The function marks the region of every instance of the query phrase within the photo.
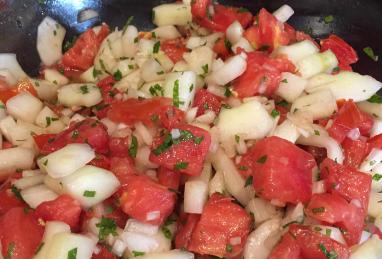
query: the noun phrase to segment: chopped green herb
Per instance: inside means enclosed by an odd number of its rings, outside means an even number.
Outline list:
[[[157,156],[164,152],[171,147],[173,143],[172,139],[171,134],[167,134],[162,144],[161,144],[153,150],[154,155],[158,155]]]
[[[114,208],[110,205],[106,205],[104,209],[104,212],[105,214],[109,214],[113,212],[114,210]]]
[[[83,194],[84,197],[89,197],[90,198],[95,197],[96,193],[96,191],[93,191],[85,190]]]
[[[35,252],[35,255],[37,255],[44,245],[44,242],[41,242],[37,248]]]
[[[55,80],[53,80],[53,84],[57,85],[59,83]]]
[[[329,15],[324,17],[324,22],[327,24],[331,23],[335,20],[334,19],[333,15]]]
[[[164,73],[164,71],[160,71],[155,74],[159,75],[163,75]]]
[[[136,251],[132,251],[133,256],[136,257],[145,255],[145,252]]]
[[[241,7],[237,10],[238,13],[242,13],[249,12],[249,10],[247,8]]]
[[[239,143],[240,139],[240,136],[238,135],[233,136],[235,137],[235,142],[238,143]]]
[[[78,138],[79,134],[80,134],[78,130],[74,130],[72,133],[72,134],[71,138],[74,139]]]
[[[318,136],[320,136],[320,132],[318,130],[314,130],[314,134]]]
[[[226,247],[226,252],[230,253],[231,252],[233,251],[233,248],[231,244],[227,244]]]
[[[224,95],[225,97],[229,97],[232,96],[232,92],[230,88],[228,87],[230,86],[225,86],[225,90]]]
[[[94,67],[92,73],[94,78],[97,78],[99,74],[100,76],[102,73],[102,71],[100,70],[98,70],[95,68]]]
[[[286,79],[284,79],[280,82],[284,83],[288,83],[288,80]]]
[[[367,101],[371,103],[378,103],[378,104],[382,103],[382,96],[378,95],[379,94],[375,94],[371,96]]]
[[[137,138],[133,135],[132,136],[131,143],[129,148],[128,151],[129,155],[134,158],[135,158],[137,154],[138,144]]]
[[[189,88],[189,92],[193,92],[192,91],[194,87],[194,85],[192,83]]]
[[[77,36],[75,36],[73,37],[67,41],[65,43],[63,47],[64,52],[65,52],[74,46],[75,43],[77,39]]]
[[[21,195],[20,189],[18,189],[15,185],[11,185],[11,190],[15,197],[20,200],[23,201],[23,199]]]
[[[237,168],[242,171],[247,171],[248,169],[248,167],[243,165],[241,165]]]
[[[15,248],[15,244],[16,243],[12,242],[8,244],[7,254],[6,255],[6,259],[12,259],[14,252]]]
[[[203,109],[206,110],[210,109],[209,108],[209,106],[207,102],[206,101],[203,105]]]
[[[157,38],[156,33],[154,31],[150,34],[152,34],[152,38],[155,38],[153,39]]]
[[[57,70],[60,74],[64,75],[65,73],[65,72],[64,68],[58,68]]]
[[[334,250],[329,252],[325,246],[323,245],[325,244],[320,243],[318,246],[318,247],[326,257],[328,259],[337,259],[338,257],[337,253]]]
[[[107,72],[106,67],[102,59],[99,60],[101,68],[101,69],[106,72]]]
[[[229,105],[224,103],[220,106],[223,108],[227,109],[231,109],[232,107]]]
[[[53,32],[54,37],[55,36],[57,35],[57,31],[55,29]]]
[[[206,64],[202,66],[203,73],[206,74],[208,73],[209,69],[208,64]]]
[[[177,162],[174,167],[174,170],[186,169],[188,166],[188,162]]]
[[[128,67],[131,71],[132,70],[136,67],[134,65],[130,64],[129,63]]]
[[[363,49],[364,53],[368,56],[373,60],[376,62],[378,61],[379,57],[380,56],[375,55],[375,54],[372,48],[368,46],[369,47],[366,47]]]
[[[102,217],[100,222],[96,224],[96,228],[97,226],[99,229],[99,239],[101,240],[105,240],[109,234],[116,236],[117,234],[116,229],[117,231],[117,226],[116,222],[112,219],[104,217]]]
[[[314,230],[318,232],[322,230],[322,228],[317,226],[316,227],[315,225]]]
[[[153,9],[151,15],[152,21],[154,21],[155,17],[155,12]]]
[[[323,207],[319,207],[315,208],[312,208],[312,211],[314,214],[321,213],[325,212],[325,208]]]
[[[274,118],[278,117],[280,114],[280,112],[275,109],[273,109],[271,113],[271,116]]]
[[[67,258],[68,259],[77,259],[77,248],[78,247],[74,248],[68,251]]]
[[[290,225],[296,223],[296,224],[301,223],[295,220],[290,222],[289,222],[282,226],[282,228],[286,228]]]
[[[159,118],[160,117],[156,114],[152,114],[154,115],[151,115],[150,120],[151,118],[151,121],[155,123],[158,122]]]
[[[289,105],[287,101],[283,100],[281,101],[276,103],[276,105],[283,107],[287,107]]]
[[[80,88],[80,90],[82,94],[86,94],[89,93],[89,90],[87,85],[82,85]]]
[[[267,156],[265,155],[261,157],[257,160],[257,163],[264,164],[266,162],[267,158]]]
[[[168,227],[164,226],[162,226],[161,230],[164,235],[166,238],[171,240],[172,238],[172,234]]]
[[[329,236],[330,238],[332,230],[328,228],[325,230],[325,235]]]
[[[382,175],[380,174],[374,174],[372,177],[373,180],[376,181],[380,181],[378,180],[382,179]]]
[[[122,78],[122,74],[120,70],[117,70],[113,75],[113,76],[116,81],[120,81]]]
[[[149,90],[152,96],[164,96],[164,91],[162,87],[158,84],[156,84],[152,86],[149,89]]]
[[[180,103],[179,96],[179,80],[177,80],[174,82],[173,95],[173,105],[178,108],[179,108]]]
[[[47,166],[48,164],[48,160],[45,160],[43,163],[44,166]]]
[[[134,18],[134,16],[130,16],[127,20],[122,30],[122,35],[124,35],[127,29],[127,28],[132,22]]]
[[[335,73],[339,72],[340,70],[341,69],[337,66],[338,67],[333,68],[332,72]]]
[[[232,45],[233,44],[229,43],[231,42],[226,39],[224,39],[224,43],[227,50],[230,51],[231,51]]]
[[[5,109],[5,105],[4,104],[0,104],[0,109]]]
[[[134,37],[134,43],[138,43],[139,39],[137,36],[135,39]]]
[[[155,54],[159,52],[160,46],[160,41],[158,41],[154,44],[153,49],[153,53]]]
[[[376,161],[375,160],[371,160],[369,163],[371,167],[372,166],[376,164]]]
[[[253,176],[249,176],[246,180],[245,183],[245,187],[250,186],[253,184]]]
[[[199,145],[203,140],[205,138],[202,136],[200,137],[195,137],[193,141],[194,141],[194,143]]]
[[[46,117],[46,123],[48,128],[51,124],[51,122],[58,121],[59,119],[58,118],[50,117]]]

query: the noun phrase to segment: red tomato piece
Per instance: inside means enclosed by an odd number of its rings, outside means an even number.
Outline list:
[[[41,134],[39,135],[33,135],[34,140],[37,146],[41,151],[48,142],[53,140],[56,135],[57,134]]]
[[[109,32],[109,27],[105,24],[103,24],[99,33],[97,35],[92,28],[89,29],[82,34],[80,36],[76,41],[73,47],[68,50],[64,55],[62,59],[63,66],[74,69],[85,70],[92,66],[95,57],[102,42]]]
[[[161,185],[165,186],[174,190],[178,190],[180,183],[181,174],[178,172],[162,167],[160,167],[158,173],[158,181]]]
[[[281,242],[277,244],[275,248],[272,251],[268,259],[303,259],[301,255],[301,251],[299,246],[296,240],[291,234],[287,232],[282,238]]]
[[[13,193],[10,193],[8,188],[2,188],[2,190],[0,190],[0,217],[10,210],[11,209],[15,207],[24,207],[26,206],[25,203],[24,203],[13,195]]]
[[[193,107],[198,107],[197,113],[197,117],[203,114],[208,110],[212,110],[215,114],[218,114],[220,110],[221,105],[220,100],[221,102],[221,98],[215,95],[204,89],[201,89],[196,92],[194,100]]]
[[[349,132],[353,129],[358,128],[360,132],[363,136],[367,135],[371,129],[373,125],[373,118],[368,114],[359,110],[355,103],[351,100],[344,102],[344,103],[335,116],[332,125],[328,130],[329,135],[340,143],[342,143],[346,137]]]
[[[309,216],[313,218],[339,227],[345,230],[343,233],[345,239],[348,245],[353,245],[358,244],[361,236],[364,225],[364,213],[363,209],[356,206],[351,203],[348,203],[345,199],[338,195],[334,194],[323,193],[321,194],[314,194],[308,205],[305,209],[305,213]]]
[[[18,207],[10,210],[0,219],[0,236],[2,248],[2,254],[4,258],[21,259],[28,259],[33,258],[35,252],[41,241],[43,235],[44,229],[38,222],[36,217],[30,212],[26,213],[22,208]],[[8,258],[8,251],[10,256]]]
[[[37,97],[37,93],[33,85],[28,79],[25,79],[20,81],[14,86],[8,86],[8,85],[4,83],[5,84],[0,85],[0,100],[4,103],[5,103],[11,98],[17,95],[22,92],[28,92],[33,95]]]
[[[302,148],[313,156],[317,164],[320,164],[327,156],[327,152],[325,148],[316,147],[312,146],[302,146]]]
[[[110,171],[112,171],[116,176],[120,182],[122,187],[126,186],[127,183],[130,176],[137,174],[138,174],[138,172],[135,167],[132,158],[125,156],[127,157],[112,157],[110,161],[111,165],[110,166]]]
[[[192,234],[191,240],[188,246],[188,250],[204,255],[206,254],[221,257],[231,257],[240,253],[243,249],[250,230],[252,220],[245,210],[237,204],[233,203],[233,199],[216,193],[210,197],[203,210],[200,220],[197,224]],[[230,239],[236,237],[240,237],[242,243],[235,245],[230,244]],[[230,245],[230,249],[226,248]]]
[[[42,154],[48,154],[62,148],[68,144],[73,143],[88,143],[97,153],[104,154],[108,152],[108,135],[106,127],[101,123],[93,119],[88,118],[84,120],[70,125],[68,129],[58,134],[52,138],[48,138],[47,136],[34,136],[36,143],[39,142],[38,145]],[[42,145],[42,140],[47,140],[47,142]]]
[[[150,161],[171,170],[190,175],[199,175],[202,169],[204,160],[208,152],[211,141],[210,135],[205,129],[185,124],[175,128],[180,131],[180,136],[177,140],[173,140],[170,133],[165,134],[164,136],[160,136],[154,139],[152,151],[150,155]]]
[[[227,47],[230,46],[226,44],[227,41],[224,36],[223,38],[219,38],[215,43],[213,47],[213,51],[220,57],[224,59],[228,58],[231,54],[232,52],[230,48]]]
[[[377,135],[369,139],[368,138],[367,144],[368,142],[368,149],[367,153],[369,153],[373,148],[377,148],[382,149],[382,134],[378,134],[380,135]]]
[[[196,226],[200,219],[200,215],[198,214],[187,214],[184,224],[180,224],[180,226],[178,226],[178,230],[176,234],[175,241],[175,247],[178,249],[187,249],[188,246],[191,240],[191,237],[194,230]]]
[[[358,200],[361,204],[365,212],[367,211],[372,180],[370,175],[368,174],[357,171],[357,169],[347,166],[341,165],[336,163],[332,160],[328,158],[320,164],[321,173],[320,175],[322,179],[324,179],[328,191],[332,193],[337,194],[345,198],[349,202],[353,200]]]
[[[207,16],[207,10],[210,4],[211,4],[211,0],[196,0],[191,2],[191,11],[194,18],[203,18]]]
[[[361,138],[357,140],[353,140],[349,138],[345,138],[345,139],[342,143],[342,147],[344,151],[344,157],[345,155],[344,163],[342,164],[356,168],[358,168],[364,159],[368,152],[368,144],[365,139]]]
[[[145,175],[139,175],[141,176],[134,175],[129,178],[126,186],[120,200],[121,207],[124,212],[130,216],[140,221],[156,225],[161,225],[172,212],[174,208],[176,199],[176,194],[165,187],[155,182]]]
[[[68,224],[73,230],[77,230],[79,226],[80,217],[81,211],[81,206],[79,202],[68,195],[64,194],[54,200],[41,203],[36,209],[35,213],[36,217],[43,219],[45,221],[62,221]]]
[[[119,90],[113,87],[116,81],[113,76],[108,76],[97,83],[97,85],[100,89],[102,94],[102,97],[103,101],[95,106],[93,110],[93,111],[97,117],[101,119],[106,117],[109,109],[110,109],[110,104],[116,102],[115,95],[119,94],[120,92]]]
[[[266,53],[262,52],[251,52],[247,54],[247,68],[245,72],[235,81],[234,86],[235,91],[237,92],[240,98],[248,97],[253,96],[257,94],[263,94],[268,96],[272,94],[278,87],[280,83],[281,79],[281,72],[293,72],[295,69],[294,65],[285,57],[270,58]]]
[[[108,170],[110,169],[110,160],[107,156],[100,154],[96,154],[96,157],[91,161],[88,163],[91,165],[102,168]]]
[[[161,43],[161,50],[175,63],[183,59],[183,54],[189,50],[185,47],[185,46],[180,40],[176,39],[174,40],[167,40]]]
[[[321,40],[320,45],[321,43],[321,51],[325,51],[330,49],[336,56],[339,62],[339,66],[341,70],[348,70],[352,71],[350,65],[357,62],[358,60],[358,56],[355,50],[347,43],[344,40],[337,36],[332,34],[327,39]]]
[[[108,143],[111,156],[124,157],[128,156],[128,151],[131,141],[132,140],[128,137],[121,138],[117,137],[112,137],[110,138],[109,139],[109,143]]]
[[[319,45],[310,35],[300,31],[296,31],[296,41],[301,42],[299,41],[309,40],[316,45],[319,50],[320,46]]]
[[[100,248],[99,254],[98,252],[96,255],[94,252],[91,258],[92,259],[116,259],[116,256],[111,252],[106,247],[101,245],[97,247]]]
[[[269,137],[259,141],[244,154],[239,165],[239,169],[247,171],[253,176],[253,184],[257,194],[262,197],[269,200],[275,199],[282,202],[289,202],[295,204],[299,202],[306,202],[310,199],[312,191],[312,170],[316,165],[315,161],[312,155],[288,141],[277,137]]]

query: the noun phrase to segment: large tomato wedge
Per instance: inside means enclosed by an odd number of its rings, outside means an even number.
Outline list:
[[[301,149],[289,141],[276,137],[269,137],[259,141],[243,156],[239,165],[239,170],[246,171],[253,176],[253,184],[257,195],[269,200],[275,199],[282,202],[287,202],[296,204],[299,202],[308,202],[312,193],[312,170],[316,165],[315,161],[312,155]]]
[[[205,130],[195,126],[185,124],[171,130],[179,132],[179,138],[173,139],[171,133],[167,133],[163,136],[160,136],[154,139],[152,151],[150,155],[150,161],[171,170],[190,175],[199,175],[202,169],[204,160],[208,152],[210,146],[211,140],[210,134]]]
[[[357,62],[358,60],[358,56],[355,50],[347,43],[344,40],[337,36],[332,34],[327,39],[321,40],[320,45],[321,43],[321,51],[325,51],[329,49],[335,54],[339,62],[339,67],[341,70],[345,70],[352,71],[352,69],[350,65]]]
[[[155,182],[145,175],[134,175],[129,178],[125,187],[123,187],[123,193],[120,199],[121,208],[128,215],[140,221],[156,225],[161,225],[174,209],[176,197],[175,193],[169,190],[165,187]]]
[[[251,218],[244,209],[237,204],[233,203],[233,199],[217,193],[215,193],[210,198],[204,207],[202,215],[193,232],[188,248],[191,251],[204,255],[212,255],[220,257],[231,257],[239,254],[242,250],[250,230],[251,222]],[[240,237],[240,244],[231,244],[230,239],[236,237]]]
[[[368,152],[368,144],[366,140],[366,139],[361,138],[357,140],[353,140],[349,138],[345,138],[345,139],[342,143],[342,147],[344,151],[344,157],[345,155],[344,163],[342,164],[347,165],[356,168],[358,168],[363,161]]]
[[[191,237],[194,230],[196,226],[200,219],[200,215],[198,214],[188,214],[187,213],[186,218],[184,223],[180,222],[178,226],[178,230],[176,234],[175,241],[175,247],[178,249],[187,249],[188,246],[191,240]]]
[[[26,213],[23,208],[17,207],[8,211],[0,220],[0,237],[2,249],[2,254],[4,258],[19,259],[28,259],[33,258],[37,248],[39,245],[43,235],[44,229],[38,222],[32,211]]]
[[[282,238],[281,242],[273,249],[268,259],[302,259],[300,248],[296,240],[290,233],[286,233]]]

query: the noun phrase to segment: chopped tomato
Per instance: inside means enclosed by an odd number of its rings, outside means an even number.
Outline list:
[[[82,121],[75,123],[71,124],[69,128],[65,130],[51,138],[47,136],[36,135],[34,138],[39,147],[41,154],[48,154],[62,148],[68,144],[73,143],[88,143],[97,153],[104,154],[108,152],[108,134],[105,126],[101,123],[93,119],[88,118]],[[42,143],[43,139],[44,140],[48,141],[44,144]]]
[[[187,249],[188,246],[191,240],[191,237],[194,230],[197,224],[200,219],[200,215],[198,214],[187,214],[184,224],[180,224],[180,226],[178,226],[178,230],[176,234],[175,241],[175,247],[178,249]]]
[[[367,211],[372,180],[370,175],[365,173],[360,172],[356,169],[348,166],[342,165],[335,163],[332,159],[327,158],[322,162],[320,166],[321,172],[320,177],[325,180],[325,184],[329,192],[341,195],[343,197],[349,202],[353,200],[358,200],[361,204],[365,212]]]
[[[81,206],[79,202],[68,195],[64,194],[51,201],[47,201],[40,204],[36,209],[35,213],[36,217],[43,219],[45,221],[62,221],[68,224],[73,230],[77,230],[79,226],[80,217],[81,211]]]
[[[367,144],[368,142],[368,149],[367,153],[369,153],[373,148],[377,148],[382,149],[382,134],[378,134],[380,135],[377,135],[369,139],[368,138]]]
[[[124,157],[128,156],[128,150],[131,143],[131,138],[129,137],[119,138],[121,137],[111,137],[110,136],[108,145],[109,145],[110,154],[111,156]]]
[[[230,48],[229,49],[230,44],[227,44],[227,40],[224,36],[223,38],[219,38],[215,43],[213,47],[213,51],[220,57],[224,59],[228,58],[231,54],[232,52]]]
[[[1,191],[0,189],[0,217],[4,214],[11,209],[15,207],[25,207],[26,205],[12,193],[10,193],[9,189],[3,187]]]
[[[57,134],[42,134],[38,135],[33,135],[34,140],[37,146],[40,150],[42,150],[46,144],[50,141],[54,141],[53,140],[56,135]]]
[[[41,241],[43,235],[44,229],[38,222],[36,218],[31,211],[27,212],[22,209],[24,208],[17,207],[8,211],[0,220],[0,237],[2,249],[2,254],[4,258],[21,259],[28,259],[33,258],[35,252]]]
[[[217,114],[219,113],[221,105],[220,100],[222,99],[217,96],[204,89],[201,89],[196,92],[194,100],[193,107],[198,107],[197,113],[197,117],[203,114],[208,110],[210,110]]]
[[[116,176],[121,184],[122,187],[126,186],[128,181],[129,177],[133,175],[138,174],[138,172],[134,165],[134,160],[133,162],[132,158],[125,156],[127,157],[112,157],[110,161],[111,165],[110,166],[110,171],[112,171]]]
[[[11,98],[17,95],[22,92],[28,92],[33,95],[37,97],[37,93],[33,85],[28,79],[25,79],[20,81],[14,86],[1,86],[0,91],[0,100],[4,103],[5,103]]]
[[[314,194],[311,199],[308,205],[305,209],[305,213],[309,216],[313,218],[339,227],[344,230],[343,234],[347,244],[352,245],[358,244],[359,240],[360,240],[364,225],[364,213],[363,209],[356,206],[351,203],[349,203],[343,198],[336,194],[323,193],[319,194]]]
[[[198,18],[203,18],[207,16],[207,11],[211,2],[211,0],[195,0],[191,2],[191,10],[193,17]]]
[[[221,257],[231,257],[238,254],[243,250],[251,225],[251,218],[243,208],[237,204],[233,203],[233,199],[217,193],[214,193],[207,202],[203,210],[200,220],[197,224],[192,234],[191,240],[188,246],[188,250],[204,255],[206,254]],[[239,237],[241,241],[240,244],[231,244],[231,238]]]
[[[282,238],[281,242],[277,244],[275,248],[272,251],[268,259],[302,259],[300,248],[295,238],[288,232],[282,237]]]
[[[181,174],[180,173],[173,170],[170,170],[164,167],[160,167],[159,171],[158,172],[158,181],[161,185],[165,186],[174,190],[178,190],[180,183]]]
[[[107,113],[110,108],[110,104],[115,102],[117,101],[114,97],[121,92],[118,89],[113,87],[116,81],[113,76],[109,76],[97,82],[97,86],[101,89],[102,97],[103,101],[95,106],[93,110],[93,111],[97,117],[101,119],[106,117]]]
[[[279,137],[269,137],[259,141],[244,154],[239,165],[239,170],[244,171],[249,171],[250,175],[253,175],[253,184],[257,195],[269,200],[275,199],[282,202],[289,202],[295,204],[299,202],[308,202],[312,193],[312,170],[316,165],[315,161],[312,155],[301,149],[292,143]]]
[[[320,164],[327,156],[327,152],[325,148],[316,147],[312,146],[302,146],[302,150],[303,149],[309,153],[313,156],[317,164]]]
[[[316,45],[319,50],[320,46],[318,44],[310,35],[300,31],[296,31],[296,41],[301,42],[299,41],[309,40]]]
[[[93,253],[91,259],[116,259],[116,256],[104,246],[99,246],[97,247],[101,250],[97,253]]]
[[[155,182],[145,175],[139,175],[141,176],[134,175],[129,178],[123,193],[120,199],[121,208],[128,215],[140,221],[156,225],[161,225],[172,212],[174,208],[176,199],[176,194],[165,187]]]
[[[122,102],[113,103],[108,113],[108,118],[116,122],[121,122],[130,125],[140,121],[149,126],[153,125],[153,124],[162,122],[166,126],[166,124],[175,124],[178,122],[183,120],[184,113],[178,109],[172,106],[172,100],[168,98],[158,97],[160,98],[154,98],[142,100],[132,98]]]
[[[357,140],[353,140],[349,138],[344,138],[346,139],[342,142],[342,146],[344,153],[345,158],[343,164],[349,166],[356,168],[358,168],[367,154],[368,148],[368,144],[365,139],[361,138]]]
[[[366,113],[361,111],[352,100],[350,100],[345,102],[334,117],[332,126],[328,130],[329,135],[340,143],[342,143],[346,137],[349,132],[353,129],[358,128],[360,132],[363,136],[367,135],[371,129],[373,125],[373,117]]]
[[[187,53],[187,49],[183,43],[179,40],[167,40],[163,42],[162,42],[160,47],[163,52],[175,63],[183,59],[183,55],[186,51]]]
[[[150,157],[150,161],[171,170],[190,175],[200,175],[203,165],[204,160],[208,152],[210,146],[211,140],[210,134],[205,130],[195,126],[185,124],[173,129],[179,131],[179,138],[173,140],[171,133],[167,133],[163,136],[156,137],[153,142],[153,148]]]
[[[76,41],[73,47],[68,50],[64,55],[62,59],[63,66],[74,69],[85,70],[92,66],[95,58],[98,52],[98,50],[102,42],[107,36],[109,32],[109,27],[105,24],[103,24],[99,33],[97,35],[92,28],[89,29],[82,34],[80,36]]]
[[[342,70],[347,70],[352,71],[350,65],[357,62],[358,60],[358,56],[355,50],[347,43],[344,40],[337,36],[332,34],[327,39],[321,40],[320,45],[321,43],[321,51],[325,51],[330,49],[336,56],[339,62],[339,68]]]
[[[245,72],[235,81],[234,86],[235,91],[237,92],[240,98],[248,97],[253,96],[257,94],[263,94],[268,96],[272,94],[278,87],[280,83],[281,79],[281,72],[293,72],[295,69],[294,65],[285,57],[270,58],[266,53],[262,52],[251,52],[247,54],[247,68]]]
[[[91,161],[88,163],[91,165],[102,168],[108,170],[110,169],[110,160],[107,156],[100,154],[96,154],[96,157]]]

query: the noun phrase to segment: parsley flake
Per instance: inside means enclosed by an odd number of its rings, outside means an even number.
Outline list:
[[[80,90],[82,94],[86,94],[89,93],[89,90],[87,85],[82,85],[80,88]]]
[[[378,95],[379,94],[375,94],[371,96],[367,101],[367,102],[374,103],[378,103],[378,104],[382,103],[382,96]]]
[[[122,74],[120,70],[117,70],[113,75],[113,76],[116,81],[120,81],[122,78]]]
[[[93,191],[85,190],[83,194],[84,197],[90,197],[88,198],[95,197],[96,193],[96,191]]]
[[[267,156],[265,155],[261,157],[255,162],[262,164],[264,164],[266,162],[267,158]]]
[[[153,53],[155,54],[159,52],[160,46],[160,42],[158,41],[154,44],[153,49]]]
[[[77,248],[78,247],[74,248],[68,251],[67,258],[68,259],[77,259]]]
[[[273,109],[271,113],[271,116],[274,118],[278,117],[280,114],[280,112],[275,109]]]
[[[324,22],[327,24],[332,23],[334,20],[334,16],[333,15],[329,15],[324,17]]]
[[[379,56],[375,55],[375,54],[372,48],[368,46],[368,47],[363,48],[364,53],[374,61],[377,62],[379,60]]]
[[[253,176],[249,176],[246,180],[245,182],[245,186],[243,187],[251,186],[253,183]]]
[[[186,169],[188,166],[188,162],[177,162],[174,167],[174,170]]]
[[[105,240],[109,234],[116,236],[117,234],[116,229],[117,231],[117,226],[116,222],[112,219],[104,217],[102,217],[100,222],[96,224],[96,228],[97,226],[99,229],[99,239],[101,240]]]
[[[134,158],[135,158],[137,154],[138,144],[137,138],[133,135],[132,136],[131,143],[129,148],[128,151],[129,155]]]
[[[376,181],[380,181],[378,180],[382,179],[382,175],[380,174],[374,174],[372,177],[373,180]]]

